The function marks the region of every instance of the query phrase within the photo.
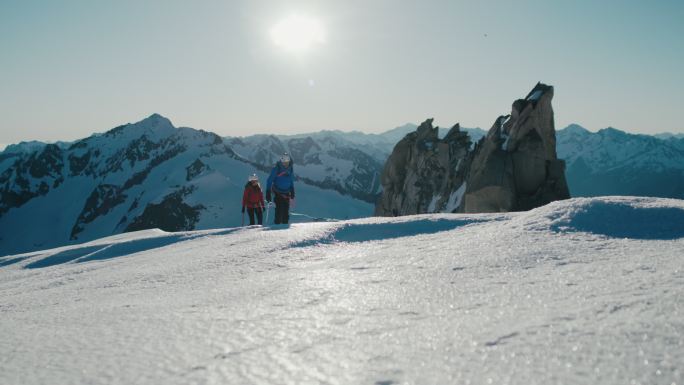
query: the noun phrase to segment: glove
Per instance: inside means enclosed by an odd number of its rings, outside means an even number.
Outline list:
[[[242,206],[242,213],[246,212],[245,211],[245,206]]]
[[[294,199],[295,198],[295,194],[294,190],[291,190],[290,195],[291,199]]]
[[[267,202],[271,202],[271,194],[270,190],[266,192],[266,200]]]

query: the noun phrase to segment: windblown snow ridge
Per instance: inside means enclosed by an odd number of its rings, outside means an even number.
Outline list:
[[[42,268],[69,263],[81,263],[102,260],[113,259],[119,257],[131,255],[141,252],[146,252],[182,242],[212,235],[225,235],[240,229],[233,228],[213,231],[203,231],[168,233],[157,229],[128,233],[128,237],[124,236],[115,236],[74,246],[63,247],[45,251],[16,256],[0,257],[0,267],[12,265],[26,260],[27,264],[22,267],[28,269]]]
[[[173,233],[151,230],[124,234],[82,244],[22,255],[0,257],[0,269],[15,265],[25,269],[42,268],[64,264],[94,262],[146,252],[190,240],[202,241],[207,237],[230,237],[232,233],[239,230],[257,237],[275,237],[269,230],[285,231],[273,245],[276,249],[299,248],[315,246],[331,246],[342,243],[357,243],[443,233],[448,237],[449,233],[468,227],[484,226],[474,231],[491,231],[485,225],[492,222],[507,223],[526,232],[548,232],[562,234],[582,233],[611,238],[625,238],[643,240],[672,240],[684,238],[684,201],[660,198],[624,197],[603,197],[599,198],[578,198],[554,202],[546,206],[523,213],[485,214],[430,214],[392,218],[380,217],[334,222],[305,223],[286,226],[235,228]]]
[[[475,218],[471,216],[430,216],[422,215],[413,217],[408,220],[390,221],[386,220],[345,222],[313,238],[294,243],[291,247],[304,247],[341,242],[354,243],[392,239],[451,231],[463,226],[484,222],[486,218]]]
[[[554,202],[546,206],[525,214],[520,218],[525,224],[526,229],[536,231],[551,231],[559,233],[576,232],[590,233],[611,238],[624,238],[650,240],[669,240],[684,238],[684,201],[672,199],[660,199],[637,197],[616,197],[586,198],[577,198],[566,201]]]

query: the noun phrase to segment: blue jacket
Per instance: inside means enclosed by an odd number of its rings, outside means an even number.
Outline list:
[[[291,161],[287,169],[279,160],[272,170],[267,180],[266,191],[274,191],[283,194],[294,193],[294,181],[293,166]]]

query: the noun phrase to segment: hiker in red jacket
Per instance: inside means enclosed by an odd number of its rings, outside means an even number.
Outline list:
[[[262,225],[263,220],[264,198],[258,178],[256,174],[253,174],[249,176],[243,195],[242,204],[242,213],[244,214],[246,207],[251,226],[255,224],[255,213],[259,225]]]

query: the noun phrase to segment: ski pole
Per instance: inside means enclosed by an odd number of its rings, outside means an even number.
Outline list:
[[[265,224],[268,225],[269,214],[270,212],[271,202],[268,202],[266,209],[266,213]]]
[[[245,218],[245,213],[243,210],[242,214],[242,218],[241,227],[244,227],[244,223],[245,221],[244,216]]]

